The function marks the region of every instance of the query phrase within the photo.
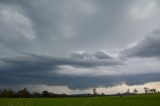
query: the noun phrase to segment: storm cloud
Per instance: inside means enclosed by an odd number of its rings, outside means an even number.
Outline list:
[[[125,82],[128,84],[141,84],[154,81],[159,81],[160,65],[159,67],[160,61],[159,59],[160,55],[160,25],[160,2],[157,0],[118,0],[120,1],[112,0],[52,0],[40,0],[36,1],[30,0],[0,0],[0,85],[14,85],[14,86],[18,85],[33,84],[37,85],[41,84],[46,85],[64,85],[73,89],[86,88],[101,86],[111,86]]]
[[[95,71],[99,71],[100,74],[102,72],[98,70],[98,68],[94,70],[95,67],[106,67],[119,66],[123,66],[121,62],[120,63],[112,60],[114,62],[108,61],[110,62],[99,60],[94,60],[91,61],[71,58],[57,58],[49,56],[45,56],[32,54],[27,54],[27,53],[20,56],[7,58],[0,59],[0,64],[1,62],[0,69],[0,73],[1,71],[0,78],[0,83],[3,85],[13,85],[15,84],[20,85],[25,83],[26,84],[46,84],[51,86],[54,85],[67,85],[69,88],[74,89],[83,89],[92,87],[103,86],[112,86],[120,83],[125,82],[128,84],[143,84],[144,82],[151,81],[155,81],[159,80],[159,72],[155,72],[154,74],[146,73],[142,73],[137,75],[137,73],[131,74],[124,74],[119,71],[122,74],[115,74],[114,71],[116,71],[112,69],[113,73],[108,74],[102,73],[102,75],[97,75]],[[70,72],[68,75],[64,73],[67,72],[67,67],[63,68],[59,66],[66,66],[75,67],[75,70],[70,69],[69,67]],[[88,75],[78,71],[84,70],[86,74],[87,72],[89,70],[85,70],[86,69],[85,68],[89,69],[92,71],[88,73]],[[59,73],[60,69],[65,71],[63,73]],[[74,74],[74,71],[75,71],[79,74]],[[116,72],[117,73],[118,69]]]
[[[122,54],[124,54],[128,57],[133,57],[148,58],[159,58],[160,54],[160,41],[159,43],[160,39],[160,30],[156,30],[152,32],[148,35],[141,41],[139,42],[134,46],[123,51]]]

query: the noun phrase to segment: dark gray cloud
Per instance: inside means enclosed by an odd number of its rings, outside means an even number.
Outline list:
[[[112,59],[112,57],[106,53],[102,51],[99,51],[95,53],[94,56],[99,59]]]
[[[101,61],[97,60],[95,61],[81,60],[69,58],[56,58],[49,56],[43,56],[32,54],[22,54],[24,55],[10,58],[6,58],[0,59],[0,64],[1,62],[0,68],[0,72],[1,72],[0,76],[0,80],[1,84],[46,84],[61,85],[66,84],[70,86],[72,86],[75,84],[71,85],[69,83],[71,82],[67,80],[67,79],[71,77],[72,80],[76,80],[76,77],[71,76],[67,76],[59,75],[56,73],[55,72],[59,67],[57,66],[62,65],[67,65],[75,67],[86,67],[90,68],[100,66],[104,66],[119,65],[119,63],[117,62]],[[78,86],[73,86],[76,88],[78,88]],[[76,83],[77,81],[73,82]],[[84,86],[82,85],[81,85],[82,87]]]
[[[37,67],[38,68],[39,65],[41,68],[39,68],[43,70],[43,68],[42,67],[47,68],[48,67],[49,68],[49,66],[55,67],[59,65],[69,65],[69,66],[73,66],[73,67],[98,67],[98,66],[112,66],[112,65],[121,65],[122,63],[118,61],[115,61],[115,60],[106,60],[107,61],[95,60],[95,59],[94,60],[80,60],[80,59],[74,59],[74,58],[62,58],[63,57],[41,56],[41,55],[35,55],[35,54],[25,54],[24,56],[17,56],[17,57],[13,57],[13,58],[3,58],[3,59],[1,59],[2,64],[3,62],[7,64],[11,64],[11,66],[13,65],[16,65],[14,67],[17,67],[17,68],[22,68],[23,69],[23,67],[27,67],[32,69],[33,68],[33,70],[37,70],[37,69],[34,69],[35,68]],[[44,66],[40,64],[44,64]],[[45,66],[45,65],[49,65],[49,66]],[[11,70],[13,67],[11,67]],[[42,66],[42,67],[41,67]],[[6,67],[5,67],[6,68]],[[25,68],[24,68],[25,69]],[[39,69],[38,70],[39,70]]]
[[[76,59],[77,60],[70,58],[56,58],[49,56],[44,56],[32,54],[24,54],[26,55],[18,56],[19,57],[6,58],[0,59],[0,64],[1,62],[0,69],[0,83],[3,85],[14,85],[37,84],[58,85],[67,85],[69,88],[74,89],[81,89],[93,87],[104,86],[112,86],[120,83],[125,82],[128,84],[142,84],[145,82],[156,81],[160,80],[159,77],[159,73],[152,74],[124,75],[116,75],[96,76],[86,76],[82,75],[78,76],[68,75],[63,75],[55,73],[56,71],[59,67],[56,66],[61,65],[68,65],[77,67],[92,67],[101,66],[106,65],[104,66],[110,65],[108,66],[114,65],[118,65],[116,64],[112,64],[104,62],[83,61]]]
[[[75,52],[71,54],[71,57],[81,59],[90,59],[94,58],[101,59],[114,59],[114,58],[105,52],[103,51],[99,51],[91,53],[82,51],[78,52]]]
[[[1,75],[0,79],[1,83],[5,84],[10,83],[10,84],[13,83],[14,84],[20,82],[27,83],[25,84],[34,82],[37,83],[42,77],[47,84],[47,81],[52,82],[52,80],[56,82],[62,78],[62,80],[64,80],[63,77],[57,77],[59,76],[55,73],[57,69],[59,69],[58,65],[66,65],[76,67],[83,67],[92,68],[94,67],[105,66],[120,65],[120,63],[115,61],[107,61],[91,60],[93,61],[87,60],[81,60],[69,58],[61,58],[49,56],[44,56],[32,54],[23,54],[25,55],[15,57],[7,58],[0,59],[0,64],[1,62],[0,69],[0,73],[1,71],[0,77]],[[56,81],[55,79],[56,77]],[[58,84],[57,82],[56,84]],[[13,81],[15,82],[12,82]]]
[[[134,46],[130,48],[126,49],[121,53],[125,55],[128,57],[134,57],[149,58],[154,58],[158,57],[159,59],[160,53],[160,32],[159,30],[155,30],[157,31],[154,31],[151,33],[144,39],[138,43]]]

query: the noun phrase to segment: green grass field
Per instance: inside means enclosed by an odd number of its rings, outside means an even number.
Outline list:
[[[160,106],[160,94],[144,94],[146,95],[142,95],[126,96],[121,97],[117,96],[101,97],[89,97],[65,98],[3,98],[5,99],[1,98],[0,101],[0,106]]]

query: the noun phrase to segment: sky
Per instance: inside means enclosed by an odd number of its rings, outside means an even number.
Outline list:
[[[160,0],[80,0],[0,0],[0,88],[9,88],[18,89],[22,87],[27,87],[30,89],[37,89],[41,90],[46,89],[54,92],[67,93],[71,94],[74,93],[82,93],[91,92],[93,88],[98,88],[102,91],[108,93],[119,89],[120,85],[122,90],[135,87],[141,89],[146,86],[154,88],[160,89],[160,29]],[[103,90],[105,89],[110,91]]]

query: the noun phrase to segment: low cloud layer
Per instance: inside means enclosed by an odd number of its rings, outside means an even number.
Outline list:
[[[30,84],[45,84],[53,86],[56,85],[67,85],[69,88],[74,89],[81,89],[100,86],[112,86],[120,83],[125,82],[128,84],[142,84],[146,82],[156,81],[160,80],[159,77],[159,71],[155,71],[154,74],[149,72],[141,72],[135,71],[135,73],[131,70],[132,66],[131,68],[127,68],[125,69],[125,65],[119,62],[111,60],[109,61],[105,61],[100,59],[98,60],[96,59],[91,61],[71,58],[55,58],[50,56],[46,56],[31,54],[23,54],[20,56],[0,59],[0,64],[1,62],[0,69],[0,83],[4,85],[10,85],[15,84],[19,85]],[[127,71],[122,71],[122,69],[123,69],[128,70]],[[109,67],[118,67],[116,68],[111,68]],[[131,72],[128,72],[129,69]]]

